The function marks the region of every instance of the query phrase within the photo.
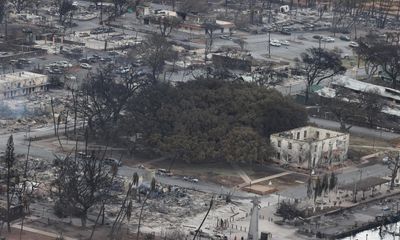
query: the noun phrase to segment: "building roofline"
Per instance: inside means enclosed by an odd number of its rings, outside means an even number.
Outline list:
[[[349,133],[344,133],[342,132],[329,129],[317,127],[311,125],[307,125],[307,126],[300,127],[288,130],[275,133],[271,134],[270,136],[271,136],[283,139],[290,139],[290,140],[299,142],[306,143],[322,141],[339,137],[340,136],[349,135]],[[290,133],[290,132],[302,129],[304,129],[305,128],[320,129],[339,134],[337,136],[333,136],[321,139],[316,139],[308,138],[303,140],[292,138],[287,137],[281,135],[285,133]]]

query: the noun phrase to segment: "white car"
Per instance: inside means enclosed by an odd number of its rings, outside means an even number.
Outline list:
[[[229,36],[227,35],[223,35],[219,37],[222,39],[227,40],[231,40],[233,39]]]
[[[271,46],[280,47],[281,45],[280,41],[278,40],[271,40],[270,43]]]
[[[321,39],[321,41],[328,42],[335,42],[335,39],[331,37],[325,37]]]
[[[386,156],[385,157],[384,156],[382,160],[383,164],[388,164],[390,159],[388,158],[390,157]]]
[[[68,68],[72,67],[72,64],[66,61],[61,61],[57,64],[60,66],[64,68]]]
[[[353,47],[354,48],[359,47],[359,44],[357,42],[353,42],[353,41],[349,43],[349,47]]]
[[[191,178],[189,181],[193,183],[198,183],[199,180],[195,178]]]
[[[281,45],[288,46],[290,45],[289,41],[285,40],[281,42]]]
[[[80,66],[81,68],[86,69],[92,69],[92,66],[90,64],[86,63],[81,63]]]

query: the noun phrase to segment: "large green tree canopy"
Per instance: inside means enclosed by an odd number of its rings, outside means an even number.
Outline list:
[[[178,84],[174,86],[164,83],[159,83],[150,86],[142,91],[139,97],[132,106],[131,112],[139,113],[135,118],[136,127],[143,131],[143,138],[148,145],[179,160],[190,162],[198,162],[222,160],[229,161],[246,161],[250,162],[257,161],[263,162],[271,151],[268,140],[271,133],[277,132],[305,125],[307,121],[307,115],[304,109],[276,91],[248,83],[227,81],[201,79]]]

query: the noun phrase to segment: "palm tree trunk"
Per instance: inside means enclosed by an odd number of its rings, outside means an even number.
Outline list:
[[[139,240],[140,230],[141,223],[143,211],[145,204],[149,196],[149,192],[150,193],[149,191],[146,195],[146,197],[143,202],[142,204],[140,213],[138,222],[138,226],[136,240]]]

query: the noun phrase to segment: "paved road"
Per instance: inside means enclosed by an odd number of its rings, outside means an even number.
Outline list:
[[[223,187],[219,185],[211,183],[199,181],[198,183],[194,183],[186,181],[180,178],[174,177],[170,177],[156,176],[156,180],[161,183],[169,185],[174,185],[185,188],[192,189],[205,192],[214,193],[218,195],[225,195],[230,194],[235,197],[242,198],[247,198],[252,197],[255,195],[231,188]],[[48,148],[41,146],[37,146],[33,143],[30,150],[30,156],[46,159],[54,159],[54,149]],[[27,154],[27,146],[28,142],[25,140],[26,136],[26,132],[18,132],[13,134],[15,149],[15,154]],[[121,176],[131,177],[135,171],[140,175],[146,175],[147,170],[137,168],[133,167],[123,166],[119,168],[118,174]],[[33,138],[37,137],[38,138],[46,136],[52,136],[54,133],[53,127],[47,127],[32,129],[30,135]],[[9,134],[0,134],[0,151],[5,151],[5,147],[9,136]]]
[[[291,61],[295,58],[300,56],[307,48],[315,47],[319,47],[319,41],[313,38],[314,35],[321,35],[328,36],[331,34],[327,32],[312,32],[308,33],[294,33],[290,36],[283,35],[278,33],[271,33],[271,40],[289,41],[291,45],[278,47],[271,46],[271,57],[278,59],[287,60]],[[256,35],[247,35],[244,37],[246,44],[245,49],[250,51],[253,57],[260,59],[266,59],[268,54],[268,34],[258,34]],[[321,48],[330,49],[338,48],[343,51],[342,55],[346,55],[353,56],[353,50],[348,46],[349,42],[339,40],[337,35],[335,42],[329,43],[321,42]],[[214,44],[214,48],[216,49],[221,46],[239,46],[230,40],[216,39]]]
[[[374,129],[366,128],[364,127],[354,126],[350,128],[350,133],[369,137],[382,139],[386,140],[390,140],[398,138],[400,138],[400,134]],[[319,126],[332,129],[340,129],[340,125],[338,122],[334,121],[317,118],[311,117],[309,117],[309,122],[317,124]]]
[[[233,194],[238,197],[249,197],[254,195],[233,189],[219,186],[215,184],[203,182],[195,183],[188,182],[178,178],[156,176],[157,181],[165,184],[176,185],[181,187],[190,188],[201,191],[219,194]],[[353,133],[361,134],[369,136],[381,137],[387,140],[400,137],[400,135],[398,134],[387,132],[382,132],[371,129],[359,127],[353,127],[352,129]],[[26,154],[27,150],[27,142],[25,141],[26,133],[24,132],[13,133],[15,146],[15,152],[19,154]],[[34,157],[38,157],[48,159],[54,159],[54,150],[33,144],[31,148],[31,155]],[[388,173],[387,167],[383,165],[372,165],[364,168],[363,176],[382,176]],[[31,137],[39,137],[48,136],[53,134],[53,128],[50,126],[36,129],[31,129]],[[356,168],[352,169],[344,170],[339,179],[345,183],[353,180],[355,173],[359,173],[359,169]],[[281,193],[287,196],[303,196],[305,193],[305,186],[297,186]],[[130,177],[134,172],[138,172],[140,174],[144,174],[144,170],[132,167],[124,166],[120,168],[119,173],[122,176]],[[310,118],[310,121],[316,123],[320,126],[332,128],[338,128],[339,124],[335,122],[331,121],[314,118]],[[2,134],[0,137],[0,150],[4,151],[9,134]]]

